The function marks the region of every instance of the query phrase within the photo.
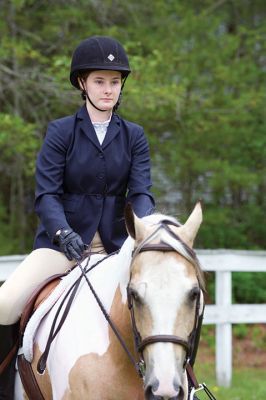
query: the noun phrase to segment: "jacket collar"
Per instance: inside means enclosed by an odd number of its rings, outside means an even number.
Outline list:
[[[99,142],[95,131],[90,118],[85,104],[81,107],[77,113],[77,117],[80,121],[82,131],[83,131],[92,142],[98,149],[103,149],[108,146],[111,141],[116,137],[119,132],[120,128],[120,124],[119,117],[115,114],[113,114],[107,130],[107,132],[103,142],[101,146]]]

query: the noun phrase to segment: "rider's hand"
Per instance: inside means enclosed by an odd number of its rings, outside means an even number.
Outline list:
[[[53,242],[53,243],[58,245],[60,249],[65,255],[68,259],[68,260],[72,260],[74,259],[80,261],[82,258],[85,249],[85,245],[83,242],[81,237],[75,232],[71,229],[60,229],[60,230],[56,232]]]

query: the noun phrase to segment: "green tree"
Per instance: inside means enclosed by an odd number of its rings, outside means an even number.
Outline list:
[[[266,229],[262,222],[266,213],[265,195],[266,183],[265,148],[265,58],[265,31],[263,23],[266,3],[261,0],[226,0],[222,1],[204,0],[154,0],[152,4],[147,0],[141,2],[117,0],[71,0],[66,5],[65,1],[9,0],[1,3],[0,34],[0,137],[1,169],[0,230],[3,239],[1,253],[24,252],[30,249],[37,221],[33,216],[34,188],[34,161],[49,120],[74,112],[81,103],[78,91],[70,87],[68,76],[72,51],[82,38],[95,34],[113,35],[124,44],[129,54],[133,72],[126,83],[121,115],[143,125],[150,143],[152,158],[154,187],[158,210],[185,218],[199,197],[205,202],[204,221],[198,243],[202,247],[264,248]]]

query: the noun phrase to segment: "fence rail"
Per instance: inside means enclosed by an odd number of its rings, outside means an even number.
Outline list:
[[[232,304],[232,272],[266,272],[266,251],[217,250],[197,250],[198,257],[202,266],[205,271],[215,272],[215,305],[206,305],[204,320],[204,324],[216,324],[216,377],[218,385],[229,387],[231,383],[232,373],[232,324],[243,323],[266,323],[266,304]],[[25,257],[24,255],[17,255],[13,256],[4,256],[0,257],[0,281],[5,281],[15,268]]]

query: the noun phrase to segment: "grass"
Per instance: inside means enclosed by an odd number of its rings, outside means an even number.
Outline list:
[[[211,391],[217,400],[266,400],[266,371],[264,367],[266,358],[266,330],[265,325],[261,324],[253,325],[238,324],[233,326],[233,371],[232,382],[230,388],[219,387],[216,382],[215,361],[215,335],[214,326],[210,326],[206,325],[202,327],[202,332],[200,345],[195,368],[196,376],[200,384],[204,382]],[[202,391],[197,394],[199,400],[208,400],[208,396]]]
[[[217,386],[215,376],[215,366],[213,363],[209,364],[204,363],[200,365],[196,363],[195,370],[197,379],[200,383],[204,382],[211,391],[217,400],[262,400],[266,399],[266,374],[264,369],[248,369],[244,368],[238,369],[234,369],[233,374],[231,388],[226,388]],[[198,392],[197,397],[201,400],[208,400],[208,396],[203,392]]]

